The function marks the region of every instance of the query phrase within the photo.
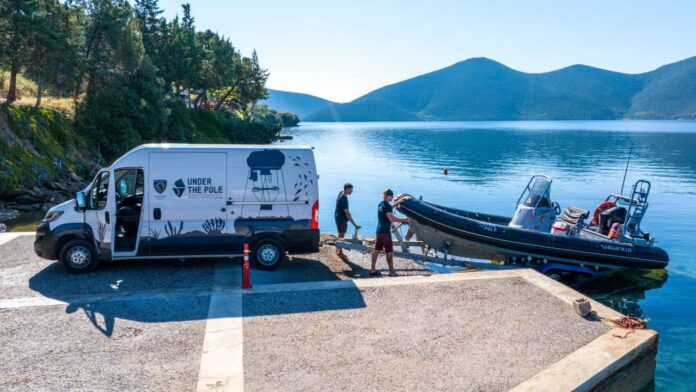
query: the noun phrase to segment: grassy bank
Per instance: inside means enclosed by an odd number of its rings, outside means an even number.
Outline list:
[[[58,111],[44,108],[37,109],[27,106],[1,105],[0,110],[0,196],[7,196],[26,188],[32,188],[62,178],[72,178],[88,176],[96,163],[95,157],[90,154],[86,141],[75,132],[71,119]]]
[[[108,159],[98,154],[100,140],[95,140],[87,133],[81,132],[75,125],[73,118],[63,112],[47,108],[4,104],[0,106],[0,199],[11,198],[24,190],[44,186],[48,183],[71,179],[77,182],[90,178],[97,168],[108,165],[115,158]],[[186,109],[184,113],[182,131],[179,135],[165,139],[151,140],[141,135],[131,144],[123,146],[119,153],[121,154],[141,143],[160,142],[265,144],[276,140],[282,127],[282,122],[273,120],[244,111],[230,112],[225,110],[213,111],[206,109]]]

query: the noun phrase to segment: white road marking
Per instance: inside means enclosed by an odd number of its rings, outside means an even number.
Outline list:
[[[10,309],[30,307],[52,306],[59,305],[80,305],[98,303],[116,302],[129,301],[167,299],[190,296],[207,296],[212,294],[217,291],[222,291],[233,293],[235,289],[219,290],[212,290],[208,288],[194,288],[192,289],[173,289],[165,292],[159,291],[141,291],[121,293],[117,292],[101,294],[91,294],[71,295],[63,297],[59,300],[42,296],[4,299],[0,299],[0,309]]]
[[[113,302],[145,300],[162,299],[191,296],[232,296],[246,294],[252,294],[299,291],[378,287],[387,286],[486,279],[499,279],[523,276],[520,270],[481,271],[472,273],[451,274],[424,276],[408,276],[397,278],[376,278],[352,280],[315,281],[307,282],[256,285],[250,290],[243,290],[235,286],[234,275],[242,273],[239,269],[235,269],[232,265],[226,263],[217,267],[215,274],[215,286],[211,288],[199,288],[171,289],[166,291],[156,290],[147,290],[121,293],[117,292],[98,294],[86,294],[66,296],[59,300],[41,296],[0,299],[0,309],[12,309],[32,307]]]
[[[33,232],[6,232],[4,233],[0,233],[0,245],[2,245],[19,237],[24,236],[35,235],[35,233]]]
[[[197,385],[197,392],[217,391],[224,392],[230,391],[239,392],[244,391],[243,350],[243,333],[242,292],[238,290],[219,290],[212,293],[210,300],[208,319],[206,325]],[[232,268],[229,263],[217,265],[215,273],[215,286],[229,284],[233,274],[238,274],[240,270]]]
[[[0,299],[0,309],[14,309],[21,308],[38,307],[45,306],[66,305],[69,303],[62,301],[40,296],[37,297],[28,297],[20,298],[4,299]]]

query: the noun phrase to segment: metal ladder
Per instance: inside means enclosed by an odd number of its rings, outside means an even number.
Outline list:
[[[626,238],[635,239],[632,234],[641,234],[640,224],[648,207],[648,197],[652,183],[646,180],[638,180],[633,186],[626,217],[622,232],[622,236]]]

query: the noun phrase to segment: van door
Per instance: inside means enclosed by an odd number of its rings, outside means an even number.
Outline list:
[[[101,171],[97,176],[87,196],[87,204],[85,212],[85,223],[92,229],[92,233],[97,245],[101,258],[107,259],[111,259],[112,229],[112,219],[114,215],[112,205],[109,201],[113,192],[111,182],[111,176],[109,171]]]
[[[114,214],[113,218],[114,246],[114,257],[130,257],[138,255],[143,256],[148,256],[148,249],[139,245],[141,235],[142,217],[142,211],[144,203],[144,169],[135,167],[137,168],[119,168],[113,170],[114,196]]]
[[[239,160],[241,154],[238,152],[231,152],[227,162],[233,165],[228,167],[228,187],[226,203],[227,205],[227,215],[228,227],[227,232],[231,239],[234,253],[242,253],[244,241],[249,239],[251,233],[247,230],[247,226],[239,226],[236,219],[243,218],[245,188],[247,180],[247,169],[239,166],[234,166],[235,160]]]
[[[151,152],[149,156],[149,191],[145,193],[149,200],[148,210],[150,256],[213,256],[230,254],[233,249],[227,230],[228,225],[226,200],[227,184],[227,152]]]

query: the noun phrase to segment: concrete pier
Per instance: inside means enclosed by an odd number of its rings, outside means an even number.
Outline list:
[[[630,334],[609,322],[620,314],[592,300],[597,317],[581,318],[574,313],[571,302],[581,294],[530,269],[433,274],[406,260],[396,260],[398,278],[366,278],[370,259],[350,252],[350,263],[339,261],[328,246],[313,255],[294,258],[275,272],[252,271],[253,290],[241,290],[241,263],[222,260],[116,262],[88,275],[67,275],[57,263],[36,258],[31,247],[32,235],[0,238],[0,390],[48,389],[249,391],[266,390],[426,390],[547,391],[638,390],[653,379],[658,336],[653,330],[637,330]]]

